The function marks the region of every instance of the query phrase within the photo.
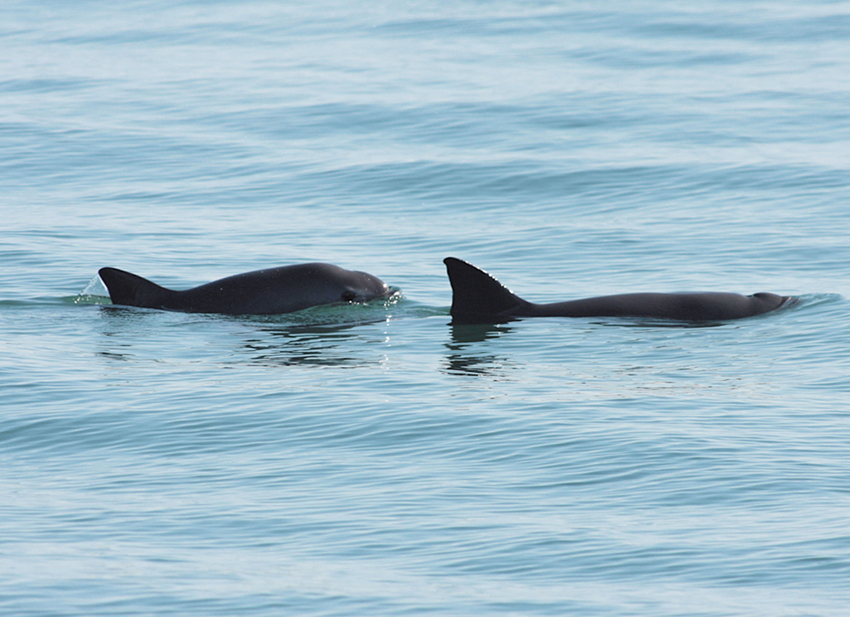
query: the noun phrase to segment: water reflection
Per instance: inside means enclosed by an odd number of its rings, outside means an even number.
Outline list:
[[[265,365],[292,366],[296,365],[324,367],[349,367],[380,363],[384,354],[373,354],[374,344],[383,344],[385,337],[372,331],[368,335],[361,327],[361,323],[348,324],[276,327],[266,327],[259,329],[255,335],[243,342],[242,350],[252,362]]]
[[[478,345],[487,341],[497,339],[513,330],[510,326],[503,324],[451,324],[451,341],[445,345],[448,350],[444,371],[451,374],[482,376],[505,377],[504,369],[511,364],[508,357],[493,353],[489,347]]]
[[[101,311],[103,318],[100,356],[114,361],[147,359],[155,362],[165,359],[178,362],[212,361],[218,364],[242,364],[246,362],[269,366],[332,366],[351,367],[382,363],[385,357],[386,333],[380,325],[389,319],[383,309],[356,312],[357,320],[344,323],[310,323],[302,314],[293,318],[245,317],[180,313],[121,307],[105,306]]]

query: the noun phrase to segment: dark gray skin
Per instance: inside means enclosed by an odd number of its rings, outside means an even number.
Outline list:
[[[106,286],[113,304],[194,313],[214,313],[232,315],[270,315],[288,313],[323,304],[364,302],[389,295],[390,289],[383,281],[368,273],[346,270],[335,265],[320,263],[308,263],[255,271],[228,277],[184,291],[176,291],[164,288],[139,276],[113,268],[101,268],[98,274]]]
[[[793,303],[797,298],[769,293],[759,293],[749,296],[734,293],[712,292],[668,293],[631,293],[547,304],[537,304],[526,301],[514,294],[489,274],[462,260],[450,257],[444,260],[453,291],[451,313],[454,323],[499,323],[522,317],[622,317],[655,319],[688,322],[712,322],[739,319],[763,314]]]

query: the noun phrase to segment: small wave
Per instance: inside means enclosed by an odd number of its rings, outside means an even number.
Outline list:
[[[63,301],[69,301],[74,304],[97,305],[107,305],[112,304],[110,298],[108,290],[98,275],[95,275],[80,293],[70,298],[63,298]]]

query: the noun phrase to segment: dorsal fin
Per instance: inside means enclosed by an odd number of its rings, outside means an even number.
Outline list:
[[[529,304],[513,293],[488,273],[460,259],[449,257],[444,259],[453,292],[451,314],[455,323],[494,323],[503,322],[518,314],[517,310]]]
[[[144,278],[117,268],[105,267],[100,269],[98,273],[108,290],[113,304],[149,308],[163,308],[163,304],[169,296],[175,293]]]

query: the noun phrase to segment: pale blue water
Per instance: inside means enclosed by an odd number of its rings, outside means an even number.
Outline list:
[[[850,28],[849,2],[388,2],[3,2],[0,24],[0,615],[846,615],[850,603]],[[373,273],[403,291],[397,303],[321,308],[278,318],[232,318],[109,308],[81,295],[102,265],[123,268],[180,289],[244,271],[306,261],[324,261]],[[553,301],[627,291],[715,290],[799,294],[804,302],[780,313],[704,329],[597,320],[537,319],[480,329],[449,326],[450,289],[441,260],[449,254],[475,262],[530,301]]]

